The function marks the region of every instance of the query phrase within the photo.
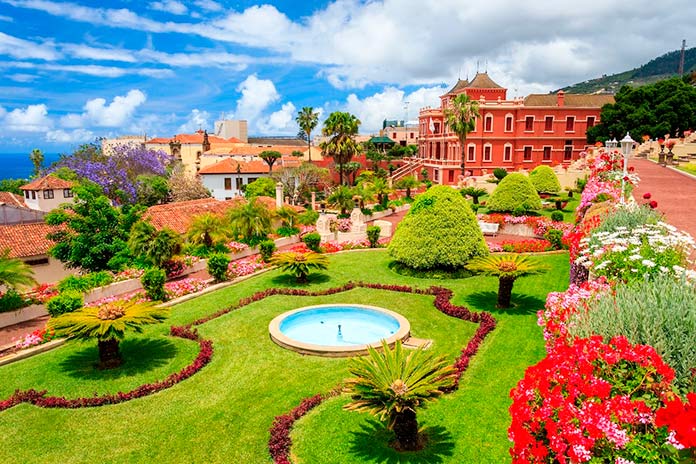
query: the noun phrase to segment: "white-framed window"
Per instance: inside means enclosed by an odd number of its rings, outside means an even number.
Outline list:
[[[439,169],[434,169],[433,174],[433,180],[439,183],[440,171]]]
[[[476,145],[474,144],[469,144],[467,147],[467,161],[470,162],[475,162],[476,158]]]
[[[531,162],[532,160],[532,146],[524,146],[523,149],[523,161],[526,162]]]
[[[595,117],[593,116],[588,116],[587,119],[587,129],[594,127],[595,123]]]
[[[491,114],[487,114],[484,118],[484,132],[492,132],[493,130],[493,115]]]
[[[54,192],[52,189],[48,189],[43,191],[43,198],[46,199],[53,199],[54,197]]]
[[[573,116],[567,116],[566,119],[566,132],[574,132],[575,128],[575,117]]]
[[[507,114],[505,117],[505,132],[513,132],[513,131],[514,125],[513,127],[514,118],[512,114]]]
[[[547,132],[553,132],[553,124],[554,120],[553,116],[546,116],[544,122],[544,131]]]
[[[512,160],[512,145],[508,143],[509,144],[505,144],[504,148],[503,161],[506,162],[511,162]]]
[[[564,150],[564,161],[567,161],[572,159],[573,149],[573,141],[571,140],[567,140],[565,141]]]
[[[526,116],[525,119],[525,132],[532,132],[534,128],[534,116]]]
[[[492,145],[490,144],[485,144],[483,148],[483,162],[491,162],[492,160]]]
[[[550,146],[543,146],[542,162],[550,162],[552,159],[552,147]]]

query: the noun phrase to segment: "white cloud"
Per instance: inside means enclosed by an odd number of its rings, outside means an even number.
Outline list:
[[[244,119],[248,120],[250,126],[255,126],[258,122],[259,117],[266,108],[271,104],[279,100],[280,96],[271,80],[258,79],[255,74],[251,74],[235,89],[242,94],[237,103],[236,110],[234,115],[236,119]]]
[[[130,51],[121,49],[100,48],[96,48],[85,45],[77,44],[66,44],[61,47],[65,52],[75,58],[88,59],[100,61],[104,60],[109,61],[116,61],[134,63],[138,61]]]
[[[8,16],[2,15],[0,15],[0,21],[9,22],[13,22],[14,20],[13,18]]]
[[[174,75],[173,71],[169,69],[153,68],[123,68],[111,66],[89,65],[67,65],[48,63],[39,63],[27,62],[9,61],[0,64],[0,66],[22,69],[32,69],[50,71],[55,71],[80,74],[84,74],[93,76],[111,78],[117,78],[128,75],[142,75],[157,78],[166,78]]]
[[[36,59],[52,61],[58,59],[61,55],[55,49],[52,43],[46,42],[41,44],[22,39],[0,32],[0,54],[8,55],[20,59]]]
[[[16,73],[18,74],[13,74],[7,75],[7,78],[16,82],[25,83],[31,82],[35,80],[38,76],[34,75],[21,73]]]
[[[357,116],[361,123],[360,132],[365,133],[376,132],[382,128],[383,119],[403,119],[408,116],[409,121],[417,119],[419,109],[425,106],[437,106],[439,102],[439,96],[445,93],[447,89],[443,87],[422,87],[406,96],[403,90],[392,87],[387,87],[382,91],[361,99],[355,93],[348,96],[343,109]]]
[[[95,134],[91,131],[83,129],[76,129],[71,131],[67,131],[60,129],[48,131],[46,134],[46,140],[50,142],[63,143],[79,143],[91,141],[95,139]]]
[[[182,3],[178,1],[174,0],[165,0],[161,1],[157,1],[149,3],[148,8],[159,11],[167,12],[171,14],[178,15],[183,15],[188,12],[188,8]]]
[[[187,120],[184,124],[180,125],[178,129],[178,133],[192,133],[199,129],[206,129],[210,127],[208,122],[211,115],[206,111],[197,109],[193,109],[189,115]]]
[[[146,97],[144,93],[137,89],[132,89],[124,96],[115,96],[111,103],[107,104],[105,98],[97,98],[88,100],[84,106],[84,112],[81,114],[69,114],[62,117],[60,121],[62,126],[66,128],[81,128],[94,126],[103,127],[122,127],[132,118],[137,108],[146,101]]]
[[[220,4],[212,0],[194,0],[194,5],[204,10],[212,12],[217,12],[223,10],[223,6]]]
[[[37,104],[35,105],[29,105],[24,108],[17,108],[8,112],[4,110],[0,112],[0,116],[4,116],[2,121],[4,126],[10,131],[25,132],[41,132],[51,128],[52,123],[48,116],[47,106],[44,104]]]
[[[282,105],[281,109],[274,112],[267,118],[267,120],[259,123],[259,129],[266,134],[296,134],[299,129],[295,120],[296,112],[296,106],[291,102],[287,102]]]

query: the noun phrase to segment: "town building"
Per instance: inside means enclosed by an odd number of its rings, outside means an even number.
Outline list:
[[[27,223],[42,222],[45,212],[28,208],[24,200],[23,196],[17,195],[10,192],[0,191],[0,224],[6,225],[11,224]]]
[[[383,120],[383,127],[379,135],[388,137],[397,144],[402,146],[411,145],[417,145],[419,138],[419,125],[418,121],[390,120]]]
[[[557,94],[533,94],[523,98],[507,99],[507,90],[496,83],[485,73],[478,73],[472,81],[459,80],[453,88],[440,97],[441,103],[439,108],[421,108],[419,115],[418,159],[410,161],[410,173],[419,173],[425,168],[431,181],[443,184],[456,184],[462,180],[462,175],[477,175],[490,174],[494,168],[504,168],[509,171],[530,170],[539,165],[568,165],[579,158],[587,146],[586,130],[600,122],[600,112],[603,105],[615,102],[613,96],[605,94],[567,94],[560,90]],[[464,151],[465,160],[463,164],[457,135],[449,129],[445,121],[445,113],[454,97],[462,93],[479,102],[479,116],[475,122],[475,129],[467,135]]]
[[[104,138],[101,142],[102,152],[107,155],[113,154],[115,147],[122,145],[133,145],[137,146],[144,147],[148,139],[146,135],[124,135],[116,137],[112,138]]]
[[[35,210],[47,212],[52,210],[64,203],[71,203],[74,201],[72,188],[75,183],[61,179],[52,175],[47,175],[20,187],[24,195],[24,202],[28,208]]]

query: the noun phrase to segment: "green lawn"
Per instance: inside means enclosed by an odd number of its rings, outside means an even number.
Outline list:
[[[445,316],[432,306],[433,297],[359,288],[342,294],[320,297],[273,296],[200,326],[200,335],[213,340],[215,351],[211,363],[188,380],[155,395],[116,405],[72,410],[42,409],[24,403],[0,413],[0,463],[187,462],[270,463],[267,450],[268,430],[275,416],[295,407],[302,398],[332,389],[347,376],[347,360],[302,356],[278,347],[268,338],[267,325],[278,313],[304,305],[335,302],[354,302],[377,305],[402,313],[410,320],[413,336],[434,339],[433,349],[454,360],[475,330],[477,325]],[[513,311],[494,311],[496,280],[480,277],[443,281],[401,277],[388,268],[388,255],[381,250],[332,255],[329,273],[314,276],[308,290],[338,286],[350,280],[422,286],[443,285],[455,290],[454,303],[494,312],[499,326],[490,334],[462,379],[460,390],[443,398],[422,413],[421,422],[432,434],[432,447],[419,455],[397,458],[381,445],[383,432],[365,415],[340,410],[345,398],[339,397],[326,402],[297,424],[292,454],[302,463],[397,462],[507,462],[508,393],[528,366],[544,356],[543,343],[534,312],[542,306],[547,292],[565,289],[568,277],[567,254],[540,256],[553,269],[549,274],[522,278],[515,285],[513,300],[519,306]],[[17,389],[40,388],[52,395],[74,396],[128,390],[139,384],[159,379],[189,363],[197,354],[197,344],[167,336],[169,325],[186,323],[230,305],[254,292],[273,286],[291,286],[291,281],[274,270],[233,286],[174,306],[170,320],[122,343],[127,362],[119,371],[97,372],[91,367],[97,351],[91,343],[70,342],[62,348],[0,368],[0,399]]]

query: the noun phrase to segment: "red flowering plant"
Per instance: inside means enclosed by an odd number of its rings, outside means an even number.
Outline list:
[[[644,345],[632,345],[624,336],[618,336],[605,343],[600,335],[584,339],[576,339],[570,344],[559,344],[547,357],[527,370],[524,377],[511,392],[513,403],[509,410],[513,420],[508,432],[513,445],[510,451],[513,464],[553,462],[563,464],[590,462],[663,464],[679,462],[673,447],[668,441],[669,433],[666,428],[655,425],[655,411],[663,405],[663,399],[671,395],[671,384],[675,373],[660,357],[652,347]]]
[[[45,283],[35,286],[27,295],[34,303],[39,304],[43,304],[52,298],[58,295],[59,291],[57,288],[55,283]]]
[[[503,241],[499,244],[504,252],[525,253],[540,252],[553,250],[552,244],[548,241],[544,239],[527,239],[518,241],[506,240]]]
[[[665,406],[657,411],[654,423],[658,426],[667,426],[670,434],[668,440],[674,447],[681,451],[679,456],[692,460],[684,462],[696,462],[696,393],[688,393],[686,396],[687,400],[684,402],[678,397],[672,400],[666,402]]]

